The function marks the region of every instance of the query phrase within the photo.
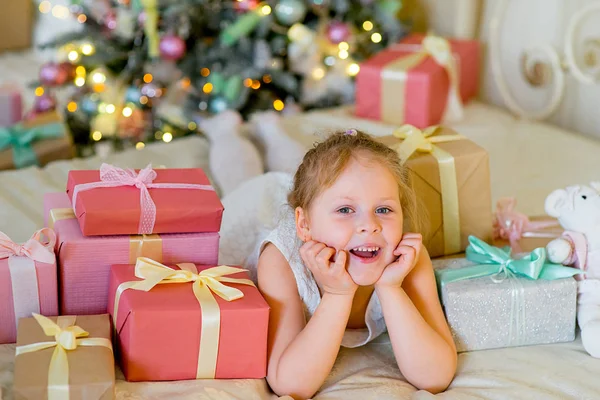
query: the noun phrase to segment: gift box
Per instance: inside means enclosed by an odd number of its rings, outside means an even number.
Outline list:
[[[471,40],[446,39],[418,34],[412,34],[403,39],[400,43],[390,46],[361,64],[356,80],[356,114],[361,117],[378,120],[394,124],[410,124],[421,128],[440,123],[451,111],[456,117],[460,116],[462,104],[478,94],[480,58],[479,42]]]
[[[23,106],[21,90],[17,85],[12,85],[6,84],[4,85],[0,85],[0,127],[6,127],[15,124],[23,118]]]
[[[33,25],[33,18],[35,14],[34,7],[34,3],[30,1],[16,0],[2,0],[2,12],[0,12],[0,39],[0,53],[9,50],[17,50],[27,48],[31,46],[32,31]]]
[[[104,163],[99,170],[73,170],[68,173],[67,193],[74,206],[74,210],[82,231],[85,236],[106,235],[207,232],[216,232],[220,230],[223,208],[219,198],[206,175],[200,168],[180,169],[163,169],[153,170],[150,165],[140,171],[124,170]]]
[[[412,183],[418,199],[427,214],[428,227],[424,232],[424,243],[431,257],[462,253],[468,244],[468,236],[472,235],[489,242],[492,237],[492,206],[490,180],[489,155],[486,150],[447,127],[432,127],[423,131],[408,124],[396,130],[393,135],[376,138],[396,151],[409,170]]]
[[[258,379],[266,376],[269,307],[243,269],[224,266],[214,267],[186,263],[175,266],[166,266],[148,258],[138,258],[136,265],[115,265],[111,267],[109,297],[109,309],[117,332],[121,366],[127,381],[167,381],[171,380],[245,378]]]
[[[84,315],[105,313],[107,309],[109,275],[110,265],[134,263],[137,257],[146,256],[169,263],[188,261],[212,265],[218,262],[219,232],[154,235],[124,235],[87,237],[82,234],[78,222],[75,217],[68,196],[64,193],[49,193],[44,195],[44,212],[46,225],[54,229],[57,236],[56,254],[58,259],[60,288],[60,314]]]
[[[35,314],[33,318],[23,318],[19,322],[14,373],[13,395],[15,399],[50,399],[91,400],[99,399],[106,400],[115,398],[115,374],[114,359],[111,342],[110,320],[107,314],[91,316],[63,316],[48,318]]]
[[[34,165],[43,166],[54,160],[69,159],[74,156],[74,147],[67,128],[59,114],[55,112],[49,112],[38,115],[30,120],[24,121],[8,127],[0,127],[0,170],[28,167]]]
[[[54,252],[54,247],[56,240],[54,232],[48,229],[43,229],[34,233],[30,239],[24,244],[18,244],[14,242],[4,233],[0,232],[0,322],[0,343],[15,343],[17,335],[17,323],[19,319],[30,315],[34,312],[49,316],[58,315],[57,274],[56,258]],[[45,235],[48,240],[43,240]]]
[[[580,272],[576,269],[548,263],[544,248],[539,248],[521,258],[512,258],[509,252],[489,245],[475,238],[471,238],[471,244],[467,249],[466,258],[437,259],[433,261],[439,291],[445,314],[457,348],[458,352],[573,341],[575,337],[577,292],[577,281],[572,277]]]

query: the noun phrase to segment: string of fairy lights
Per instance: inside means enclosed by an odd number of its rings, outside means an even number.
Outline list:
[[[73,83],[76,87],[83,87],[88,85],[96,95],[103,93],[111,83],[105,70],[101,68],[88,72],[83,65],[76,65],[84,57],[93,55],[96,50],[93,44],[85,42],[68,44],[59,49],[59,57],[67,60],[74,66]],[[347,65],[345,69],[346,74],[351,77],[356,76],[360,70],[359,64],[350,60],[350,44],[346,41],[335,43],[328,42],[324,44],[320,41],[320,50],[326,55],[323,59],[323,65],[318,65],[311,70],[310,75],[313,79],[318,81],[326,76],[326,68],[334,65],[340,60],[346,61]],[[78,23],[83,24],[88,20],[88,16],[81,12],[74,13],[72,7],[59,4],[53,4],[47,0],[42,0],[38,6],[39,12],[43,14],[50,14],[56,18],[63,19],[75,18]],[[121,105],[105,102],[98,102],[96,111],[100,115],[115,115],[119,113],[126,119],[133,115],[136,104],[129,102]],[[289,29],[287,33],[290,42],[305,45],[314,39],[315,32],[300,23],[294,23]],[[366,20],[362,23],[362,35],[369,35],[369,39],[374,43],[379,43],[383,40],[381,33],[377,32],[372,21]],[[140,95],[136,102],[141,105],[145,105],[154,97],[162,97],[163,89],[156,87],[149,89]],[[266,73],[260,80],[247,78],[242,81],[244,86],[255,90],[259,89],[263,83],[267,84],[271,82],[273,77]],[[173,140],[173,135],[169,130],[163,132],[157,131],[154,138],[168,143]],[[260,3],[256,11],[265,16],[270,14],[272,10],[268,4]],[[280,111],[285,110],[286,104],[282,99],[275,99],[272,104],[273,110]],[[103,133],[99,130],[92,130],[91,135],[92,140],[97,142],[103,139]],[[77,111],[80,106],[76,101],[70,101],[67,105],[67,110],[72,113]],[[206,82],[201,89],[204,93],[209,94],[215,89],[211,82]],[[152,73],[146,73],[142,79],[145,84],[151,84],[154,80]],[[180,80],[179,84],[184,88],[188,88],[191,84],[190,79],[186,77]],[[204,67],[199,73],[204,77],[208,77],[211,73],[210,68]],[[36,96],[42,96],[45,92],[44,87],[40,86],[35,89]],[[188,125],[189,130],[194,130],[198,127],[192,120]],[[129,5],[130,0],[119,0],[120,5]],[[141,149],[146,145],[142,142],[137,142],[136,148]],[[202,110],[202,104],[198,107]],[[245,0],[236,0],[240,2]]]

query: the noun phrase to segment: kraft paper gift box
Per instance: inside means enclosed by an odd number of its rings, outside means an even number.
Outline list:
[[[446,115],[459,119],[462,112],[462,104],[477,95],[479,82],[480,57],[478,41],[449,39],[419,34],[411,34],[399,43],[388,47],[361,64],[359,73],[356,78],[356,91],[355,112],[357,116],[395,124],[410,124],[421,128],[440,123]]]
[[[15,343],[17,335],[17,323],[19,319],[29,316],[34,312],[49,316],[58,316],[57,268],[54,250],[56,239],[54,232],[48,229],[43,229],[34,233],[30,239],[24,244],[18,244],[14,242],[5,234],[0,231],[0,343]]]
[[[25,121],[6,127],[0,127],[0,170],[20,168],[36,165],[41,167],[52,161],[74,158],[74,147],[68,129],[61,116],[55,112],[47,112]]]
[[[68,177],[67,192],[74,206],[74,210],[84,236],[106,235],[206,232],[219,232],[223,210],[223,206],[208,178],[200,168],[178,169],[161,169],[153,170],[150,165],[140,171],[126,170],[104,163],[99,170],[71,170]]]
[[[30,1],[16,0],[2,0],[2,10],[0,14],[0,55],[5,51],[25,49],[31,47],[31,42],[34,17],[35,13],[34,2]]]
[[[427,213],[428,227],[425,231],[424,242],[431,258],[463,252],[468,244],[468,236],[473,235],[487,241],[492,240],[492,226],[493,220],[490,179],[489,156],[487,151],[473,142],[447,127],[432,127],[423,131],[408,124],[396,130],[391,136],[380,137],[376,139],[395,150],[410,171],[410,175],[417,198]]]
[[[549,263],[544,248],[539,248],[521,257],[512,257],[506,250],[491,246],[476,238],[471,238],[471,245],[467,249],[466,258],[437,259],[433,261],[439,291],[445,314],[458,351],[462,352],[507,347],[534,345],[573,341],[575,337],[576,321],[577,281],[572,277],[579,273],[577,269]]]
[[[4,84],[0,86],[0,127],[6,127],[15,124],[21,120],[23,116],[23,105],[21,91],[22,89],[16,85],[12,84]]]
[[[89,316],[63,316],[47,318],[36,315],[32,318],[22,318],[19,323],[14,372],[14,382],[13,393],[15,399],[32,400],[47,399],[94,400],[109,400],[115,398],[115,366],[111,340],[111,329],[108,314]]]
[[[166,266],[146,258],[138,258],[136,265],[114,265],[111,269],[109,296],[109,308],[118,337],[120,364],[127,381],[158,381],[223,378],[260,379],[266,376],[269,306],[242,269],[222,266],[216,268],[186,263],[175,266]]]
[[[219,242],[220,237],[218,232],[150,235],[123,235],[86,237],[81,232],[78,222],[75,217],[68,196],[64,193],[46,193],[44,197],[44,212],[46,225],[53,228],[57,235],[56,251],[58,262],[58,271],[60,286],[60,314],[85,315],[107,313],[109,275],[110,265],[119,263],[123,264],[132,263],[140,256],[147,256],[169,263],[188,261],[213,265],[217,263]]]

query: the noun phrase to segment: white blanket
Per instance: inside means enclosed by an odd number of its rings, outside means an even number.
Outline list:
[[[400,398],[483,399],[597,399],[600,392],[600,360],[591,358],[584,352],[579,339],[571,343],[483,351],[460,354],[457,376],[447,391],[436,396],[417,391],[402,378],[395,363],[388,337],[384,335],[375,342],[358,349],[342,349],[332,373],[315,399],[396,399]],[[596,177],[600,161],[600,144],[547,125],[517,121],[502,111],[475,102],[467,107],[465,120],[454,127],[490,151],[493,199],[508,195],[517,195],[519,209],[529,214],[543,214],[543,200],[552,189],[576,182],[585,182]],[[98,158],[56,162],[42,170],[36,168],[0,173],[0,229],[19,241],[26,241],[33,231],[42,226],[42,196],[44,192],[64,190],[69,169],[96,168],[104,161],[127,167],[144,167],[148,162],[169,167],[207,167],[208,150],[206,141],[198,136],[174,141],[169,144],[151,144],[141,151],[128,151],[103,160]],[[130,400],[145,399],[277,399],[268,389],[265,380],[214,380],[159,383],[127,383],[118,371],[117,398]],[[390,133],[393,127],[362,120],[350,119],[346,108],[290,117],[286,124],[292,135],[308,145],[315,139],[303,134],[338,127],[355,127],[377,135]],[[0,350],[0,384],[5,399],[11,399],[14,353],[14,345],[1,345]]]

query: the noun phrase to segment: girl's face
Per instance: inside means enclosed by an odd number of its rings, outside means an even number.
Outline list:
[[[322,192],[314,201],[308,211],[308,217],[300,207],[297,213],[298,234],[306,241],[315,240],[335,249],[346,251],[348,256],[347,269],[355,283],[362,286],[373,285],[378,281],[386,266],[393,262],[397,257],[392,254],[402,238],[403,218],[397,182],[391,172],[384,166],[364,157],[353,157],[333,185]]]

